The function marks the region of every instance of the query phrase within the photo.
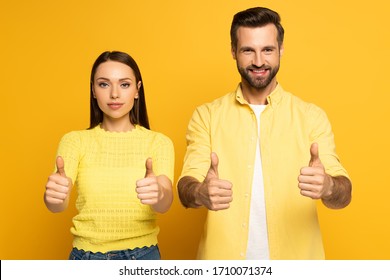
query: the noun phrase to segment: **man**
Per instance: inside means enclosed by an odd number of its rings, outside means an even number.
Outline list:
[[[316,209],[316,200],[320,199],[329,208],[342,208],[350,204],[352,187],[347,173],[336,156],[332,129],[325,113],[315,105],[307,103],[287,92],[279,85],[276,79],[282,53],[284,32],[278,13],[266,8],[252,8],[235,14],[231,28],[231,51],[241,77],[241,82],[235,91],[196,109],[188,126],[187,139],[188,145],[181,177],[178,183],[179,195],[183,206],[196,208],[203,206],[209,209],[204,232],[197,256],[201,259],[324,259],[324,253]]]

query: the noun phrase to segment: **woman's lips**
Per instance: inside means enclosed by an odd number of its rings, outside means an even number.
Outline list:
[[[109,103],[108,105],[111,109],[115,110],[120,108],[123,104],[124,103]]]

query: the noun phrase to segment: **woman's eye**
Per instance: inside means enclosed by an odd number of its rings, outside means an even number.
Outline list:
[[[100,86],[98,87],[104,88],[108,87],[108,84],[104,82],[102,82],[98,84]]]
[[[128,83],[121,84],[121,87],[124,88],[129,88],[130,86],[130,84],[129,83]]]

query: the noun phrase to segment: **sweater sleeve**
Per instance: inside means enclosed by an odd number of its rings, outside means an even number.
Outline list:
[[[65,134],[60,141],[57,152],[57,156],[61,156],[64,160],[64,166],[66,175],[71,178],[73,183],[77,180],[78,168],[81,156],[81,145],[80,136],[76,131]]]
[[[153,162],[153,169],[156,175],[165,175],[174,183],[174,147],[171,139],[164,135],[158,133],[156,139],[155,143],[153,146],[152,158]]]

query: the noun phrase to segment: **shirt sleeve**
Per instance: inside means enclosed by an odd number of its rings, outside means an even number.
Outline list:
[[[202,182],[204,179],[210,166],[210,154],[212,151],[210,127],[210,122],[211,116],[209,107],[205,105],[202,105],[195,110],[189,123],[186,136],[187,146],[181,177],[188,176],[193,177]]]
[[[335,145],[334,136],[331,126],[326,114],[323,110],[313,104],[310,110],[310,116],[309,118],[312,122],[311,126],[312,128],[310,138],[311,143],[317,142],[319,151],[319,157],[325,168],[325,172],[333,177],[338,176],[344,176],[349,178],[348,174],[346,170],[342,165],[337,154]]]

